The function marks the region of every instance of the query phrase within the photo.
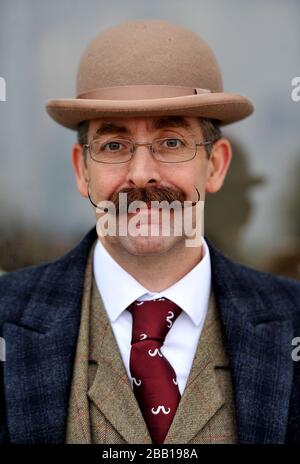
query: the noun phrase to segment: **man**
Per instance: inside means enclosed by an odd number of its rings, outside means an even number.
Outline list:
[[[207,239],[188,243],[202,228],[201,215],[205,192],[216,192],[222,187],[232,156],[229,141],[222,136],[219,125],[241,120],[252,112],[253,107],[245,97],[223,92],[221,75],[215,57],[207,45],[193,33],[179,26],[163,21],[134,21],[111,28],[99,36],[89,45],[80,62],[77,83],[77,99],[48,101],[47,110],[58,123],[78,131],[78,141],[72,149],[72,162],[79,192],[92,202],[98,224],[76,248],[56,262],[19,271],[0,278],[0,299],[1,335],[6,343],[6,360],[2,365],[1,442],[15,443],[279,443],[300,441],[299,365],[292,358],[293,340],[300,332],[300,283],[245,268],[227,259]],[[175,228],[182,216],[190,220],[186,230],[181,222],[178,235]],[[123,210],[123,194],[129,203]],[[170,232],[165,234],[164,216]],[[139,209],[130,209],[137,200]]]

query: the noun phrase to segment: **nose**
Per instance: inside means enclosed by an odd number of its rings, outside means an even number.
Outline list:
[[[128,184],[132,187],[136,187],[141,188],[152,186],[158,186],[161,181],[161,177],[160,172],[159,163],[153,156],[150,150],[150,146],[144,145],[137,145],[136,150],[132,158],[128,163],[128,169],[127,180]]]

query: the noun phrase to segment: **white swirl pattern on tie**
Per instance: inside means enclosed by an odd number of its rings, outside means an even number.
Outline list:
[[[142,381],[140,380],[138,380],[134,377],[132,377],[132,379],[136,386],[140,386],[142,383]]]
[[[174,319],[174,313],[171,311],[169,311],[168,314],[169,314],[166,318],[167,323],[168,321],[167,327],[170,328],[172,327],[173,323],[171,320],[173,317]]]
[[[157,355],[161,357],[163,357],[163,355],[160,350],[160,349],[157,348],[153,350],[153,352],[150,350],[148,350],[148,354],[152,357],[155,357]]]
[[[160,411],[164,413],[163,414],[167,415],[171,412],[171,408],[166,409],[164,405],[162,405],[158,406],[155,410],[155,408],[151,408],[151,409],[152,414],[156,415],[159,414]]]

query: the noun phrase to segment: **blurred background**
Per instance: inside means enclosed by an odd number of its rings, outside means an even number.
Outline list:
[[[253,0],[249,2],[238,0],[125,0],[84,0],[0,0],[0,76],[6,80],[6,102],[0,101],[0,268],[8,271],[54,259],[72,248],[94,224],[94,216],[89,202],[81,198],[76,188],[70,161],[70,149],[76,138],[76,133],[63,128],[52,121],[45,111],[45,102],[51,98],[75,97],[76,70],[81,53],[92,38],[108,27],[127,20],[151,18],[169,20],[190,28],[208,42],[215,52],[222,70],[225,90],[248,96],[254,103],[256,111],[251,117],[224,129],[224,134],[232,141],[234,154],[230,172],[221,191],[207,199],[205,211],[205,232],[224,253],[236,260],[259,269],[300,278],[300,183],[300,132],[299,128],[300,104],[291,101],[292,78],[300,75],[300,0]]]

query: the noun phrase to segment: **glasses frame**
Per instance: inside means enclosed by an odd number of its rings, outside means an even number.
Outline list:
[[[152,142],[135,142],[131,140],[127,139],[118,138],[118,142],[119,141],[129,142],[133,147],[130,158],[125,161],[112,162],[102,161],[93,158],[92,149],[93,143],[97,142],[98,139],[93,140],[91,143],[82,145],[84,150],[88,149],[90,156],[92,160],[98,163],[107,164],[119,164],[128,163],[132,159],[136,152],[136,146],[146,146],[150,147],[150,152],[156,161],[163,163],[181,163],[193,160],[197,154],[197,146],[206,146],[214,143],[219,139],[204,141],[200,143],[195,143],[195,151],[194,156],[186,160],[176,161],[164,161],[160,160],[155,157],[155,151],[153,151],[153,143],[160,141],[176,139],[176,137],[167,137],[165,138],[154,139]]]

